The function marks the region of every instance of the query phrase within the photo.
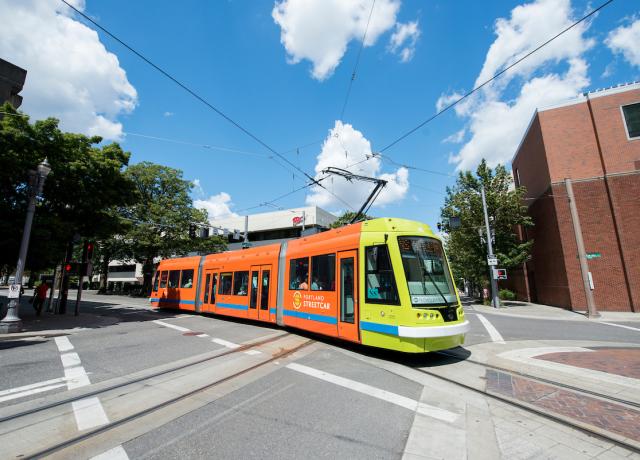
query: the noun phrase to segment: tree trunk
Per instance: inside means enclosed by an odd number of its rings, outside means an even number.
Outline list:
[[[143,284],[142,291],[143,295],[148,297],[150,295],[152,286],[153,261],[154,260],[150,258],[146,258],[143,264]]]
[[[99,287],[98,293],[103,294],[107,293],[108,274],[108,270],[111,259],[111,254],[106,252],[103,256],[101,263],[101,269]]]

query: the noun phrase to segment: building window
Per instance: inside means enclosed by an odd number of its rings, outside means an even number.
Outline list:
[[[372,303],[399,305],[399,299],[396,286],[395,279],[387,245],[380,245],[376,246],[371,246],[366,248],[366,301]]]
[[[233,295],[237,295],[246,296],[248,291],[248,286],[249,272],[247,271],[234,272]]]
[[[308,290],[309,258],[301,258],[299,259],[292,259],[290,262],[290,269],[289,276],[290,280],[289,289],[294,290]]]
[[[626,128],[629,139],[640,138],[640,103],[630,104],[631,105],[622,106],[622,110]]]
[[[335,291],[335,254],[327,254],[329,255],[312,256],[312,273],[311,290],[316,291],[322,290],[327,291]]]
[[[184,270],[182,271],[181,284],[181,288],[192,288],[193,286],[193,280],[194,272],[193,268],[188,270]]]

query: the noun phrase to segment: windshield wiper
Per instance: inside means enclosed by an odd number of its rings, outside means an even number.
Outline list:
[[[430,272],[423,267],[422,266],[423,275],[426,274],[436,289],[438,293],[442,298],[446,306],[446,307],[450,307],[449,303],[446,299],[446,298],[438,287]],[[424,280],[424,275],[423,278]]]

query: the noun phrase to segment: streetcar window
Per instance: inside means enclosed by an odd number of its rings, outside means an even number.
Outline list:
[[[233,291],[233,295],[239,295],[246,296],[248,291],[248,287],[249,271],[242,271],[240,272],[235,272],[234,275]]]
[[[192,288],[193,286],[193,280],[194,272],[193,268],[188,270],[183,270],[182,273],[180,288]]]
[[[158,289],[159,283],[159,279],[160,273],[158,272],[156,272],[154,279],[153,288],[153,292],[156,292]]]
[[[253,309],[257,308],[258,290],[258,285],[259,271],[252,271],[251,276],[251,290],[250,303],[249,308]]]
[[[168,273],[167,271],[163,271],[161,272],[160,283],[160,288],[165,288],[167,287]]]
[[[292,259],[290,262],[290,267],[289,278],[290,280],[289,289],[294,290],[308,290],[309,288],[308,282],[309,266],[309,258],[300,258],[298,259]]]
[[[179,286],[180,274],[180,270],[172,270],[169,272],[168,287],[171,288],[178,288]]]
[[[262,286],[260,306],[260,310],[267,310],[269,301],[269,287],[270,271],[265,269],[262,273]]]
[[[327,291],[335,291],[335,254],[327,254],[329,255],[312,256],[312,267],[311,290],[316,291],[322,290]]]
[[[209,303],[209,287],[211,274],[207,274],[206,277],[204,293],[204,303],[207,304]]]
[[[394,304],[399,305],[399,300],[393,270],[390,259],[387,245],[379,245],[377,246],[371,246],[366,248],[366,301],[371,303]]]
[[[232,281],[233,273],[224,273],[220,275],[220,282],[218,294],[223,295],[230,295],[232,291]]]
[[[216,273],[217,274],[213,274],[211,285],[211,289],[210,302],[211,304],[215,304],[215,297],[217,282],[218,278],[218,274]],[[208,287],[205,288],[208,289]]]

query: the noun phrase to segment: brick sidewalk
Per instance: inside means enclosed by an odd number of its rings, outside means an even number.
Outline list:
[[[532,405],[541,409],[545,412],[550,412],[570,418],[635,441],[640,443],[640,412],[629,407],[591,397],[521,377],[498,371],[487,369],[486,374],[488,392],[506,396]]]
[[[536,356],[537,359],[569,365],[633,378],[640,379],[640,349],[636,348],[600,348],[590,347],[593,352],[568,352],[552,353]]]

